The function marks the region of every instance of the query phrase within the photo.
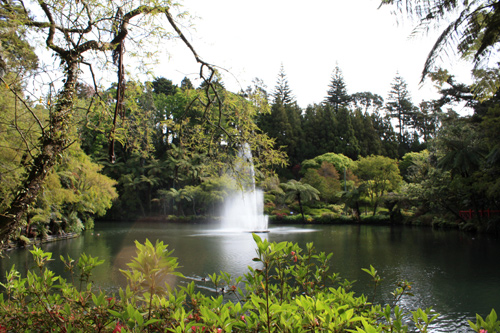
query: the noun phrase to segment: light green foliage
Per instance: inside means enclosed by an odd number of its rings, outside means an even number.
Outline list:
[[[301,180],[304,184],[305,183],[309,184],[315,188],[320,192],[320,196],[325,202],[329,203],[333,203],[337,202],[340,196],[341,186],[339,179],[339,175],[332,164],[325,161],[324,160],[319,169],[313,169],[311,168],[307,170],[304,176]]]
[[[0,328],[9,331],[26,331],[26,325],[35,330],[57,332],[182,332],[320,332],[409,332],[405,319],[411,313],[417,332],[427,332],[430,323],[438,318],[430,309],[407,312],[398,306],[403,296],[411,296],[411,286],[403,281],[394,292],[393,302],[384,306],[373,304],[363,295],[357,296],[349,290],[353,282],[342,280],[338,274],[331,271],[332,254],[318,253],[311,242],[304,249],[290,242],[272,243],[254,234],[257,256],[253,259],[260,268],[249,267],[247,275],[235,278],[224,272],[210,275],[210,282],[213,286],[212,294],[202,293],[196,290],[194,282],[172,289],[163,283],[171,276],[182,276],[176,272],[177,260],[161,241],[154,245],[148,241],[143,244],[136,242],[137,255],[129,265],[129,270],[123,271],[129,282],[127,288],[119,290],[119,297],[95,290],[90,280],[92,270],[102,264],[102,260],[83,255],[78,261],[62,258],[72,277],[79,274],[80,289],[55,274],[46,267],[52,255],[37,248],[32,251],[37,267],[36,271],[29,271],[27,277],[21,277],[14,267],[8,272],[6,282],[0,285],[5,289],[0,298]],[[472,328],[479,333],[484,327],[490,332],[498,332],[497,315],[493,312],[484,320],[478,316],[478,324],[470,323]],[[381,279],[374,267],[365,270],[377,284]]]
[[[167,251],[167,245],[159,241],[154,245],[147,239],[144,245],[136,241],[137,252],[137,256],[128,264],[129,270],[121,270],[127,279],[129,286],[126,291],[131,291],[133,295],[132,304],[139,302],[145,302],[148,310],[147,322],[144,322],[143,316],[135,307],[133,312],[130,308],[131,304],[128,304],[126,311],[121,314],[121,318],[124,319],[128,316],[127,321],[130,327],[131,318],[133,326],[145,327],[158,321],[152,318],[152,313],[154,306],[160,304],[159,296],[165,296],[170,289],[168,282],[169,275],[181,276],[183,275],[175,271],[178,266],[177,258],[171,256],[173,251]]]
[[[483,319],[480,315],[476,314],[476,324],[469,320],[469,324],[474,331],[477,332],[481,333],[494,332],[500,332],[500,321],[497,316],[496,312],[493,308],[489,315],[487,315],[485,319]]]
[[[32,105],[28,105],[29,109],[15,97],[14,91],[18,96],[22,96],[22,88],[16,75],[10,73],[3,77],[4,81],[9,84],[0,83],[0,175],[2,183],[0,187],[0,211],[5,210],[10,204],[15,194],[14,192],[25,171],[25,167],[31,163],[32,159],[32,154],[36,153],[36,146],[41,133],[41,128],[35,117],[42,122],[42,127],[45,123],[44,120],[46,116],[45,110],[41,107],[35,107]],[[33,112],[34,117],[30,112]]]
[[[315,200],[319,200],[319,196],[320,192],[315,188],[309,184],[300,182],[292,179],[285,183],[279,184],[285,193],[285,200],[292,200],[292,202],[296,200],[298,201],[302,217],[303,223],[305,223],[305,219],[302,204],[311,201]]]
[[[41,228],[51,222],[58,226],[52,228],[52,232],[65,231],[80,232],[84,227],[81,220],[85,222],[95,215],[100,216],[104,215],[111,206],[113,200],[117,198],[115,187],[116,182],[100,173],[102,167],[92,162],[88,156],[79,148],[77,143],[64,152],[61,162],[48,176],[36,204],[29,213],[30,222],[35,223]],[[62,223],[66,226],[58,225]]]
[[[431,167],[429,157],[430,159],[430,155],[428,150],[424,150],[420,152],[409,152],[404,155],[399,163],[400,172],[403,177],[405,181],[412,182],[418,182],[422,180],[429,171]]]
[[[363,180],[363,188],[365,193],[370,199],[373,210],[373,216],[375,214],[381,198],[385,194],[392,191],[398,191],[402,182],[402,178],[399,171],[397,161],[383,156],[371,156],[367,157],[361,157],[357,162],[357,166],[356,173],[361,180]]]
[[[316,169],[320,168],[323,162],[327,162],[333,164],[338,173],[342,173],[346,169],[352,169],[355,167],[355,163],[352,159],[342,154],[330,153],[326,153],[318,156],[312,159],[303,161],[301,165],[302,167],[302,172],[306,172],[310,168]]]
[[[181,35],[174,17],[179,20],[186,15],[169,12],[178,9],[178,5],[168,1],[131,1],[119,2],[107,0],[97,0],[72,2],[53,0],[37,2],[10,1],[0,3],[0,14],[5,24],[26,33],[32,42],[43,41],[45,46],[39,48],[40,52],[50,51],[61,71],[56,75],[58,82],[50,82],[38,91],[48,91],[47,104],[51,109],[47,127],[38,121],[42,137],[36,142],[31,164],[25,165],[26,171],[18,183],[16,194],[11,203],[0,215],[0,240],[4,244],[13,233],[18,231],[22,223],[22,219],[29,207],[35,200],[43,183],[63,151],[71,144],[74,139],[71,135],[75,112],[76,87],[84,63],[90,67],[93,75],[93,66],[100,60],[107,60],[111,52],[115,64],[120,63],[120,69],[124,69],[122,61],[126,40],[135,43],[134,47],[129,44],[130,55],[139,53],[142,57],[143,61],[154,54],[146,44],[163,41],[171,35],[171,28]],[[39,61],[50,59],[40,67],[54,63],[53,57],[39,57]],[[33,82],[46,82],[46,78],[35,78]],[[125,83],[124,77],[120,75],[120,88]],[[99,66],[105,76],[106,66]],[[19,98],[19,102],[23,102],[24,98]],[[184,37],[184,43],[189,44]]]

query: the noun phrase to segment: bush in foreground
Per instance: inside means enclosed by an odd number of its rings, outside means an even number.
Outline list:
[[[397,305],[402,296],[410,293],[411,285],[403,281],[394,292],[393,302],[384,306],[372,304],[365,296],[356,296],[350,290],[351,283],[330,272],[329,262],[331,254],[317,253],[311,243],[305,250],[290,242],[271,243],[254,234],[257,247],[257,257],[253,260],[259,263],[260,269],[250,268],[244,277],[233,278],[225,272],[209,276],[213,286],[213,295],[207,295],[196,291],[193,283],[172,290],[165,281],[169,274],[182,275],[175,271],[178,263],[161,241],[153,245],[148,241],[144,244],[137,243],[137,255],[123,272],[129,282],[125,290],[120,289],[119,296],[106,294],[95,289],[90,281],[93,268],[103,262],[83,254],[78,261],[61,257],[72,276],[71,283],[57,276],[45,266],[51,258],[51,254],[36,248],[32,251],[38,270],[28,272],[27,277],[21,277],[14,267],[7,274],[4,293],[0,297],[0,332],[231,332],[407,332],[411,328],[426,333],[430,323],[438,317],[431,309],[411,311],[407,314]],[[500,323],[493,311],[484,321],[479,315],[476,323],[469,323],[476,332],[498,332]],[[380,279],[375,268],[364,269],[373,279],[375,289]]]

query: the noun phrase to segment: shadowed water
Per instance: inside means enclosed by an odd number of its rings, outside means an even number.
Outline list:
[[[355,292],[364,293],[371,299],[372,293],[369,276],[360,270],[373,264],[384,280],[377,292],[376,300],[385,303],[390,302],[395,283],[405,279],[412,282],[414,297],[404,296],[401,304],[407,309],[432,307],[443,316],[432,328],[431,332],[469,332],[467,320],[475,320],[475,313],[485,316],[494,308],[500,311],[500,243],[498,238],[481,235],[477,236],[453,231],[438,231],[426,228],[413,228],[374,226],[308,226],[304,227],[270,227],[270,233],[260,236],[274,242],[287,241],[297,242],[303,247],[309,242],[313,242],[318,251],[333,252],[332,267],[334,272],[340,272],[342,278],[357,281],[354,286]],[[80,238],[42,245],[43,249],[54,253],[51,267],[59,274],[64,274],[64,270],[58,259],[61,254],[76,258],[83,252],[105,260],[105,264],[96,269],[93,278],[98,287],[114,292],[127,283],[118,269],[126,269],[126,265],[135,254],[134,240],[142,242],[149,238],[154,244],[156,239],[162,240],[175,250],[173,255],[179,258],[180,270],[188,279],[172,279],[171,284],[185,284],[194,280],[199,287],[210,290],[212,284],[201,280],[211,274],[226,271],[235,276],[240,276],[247,272],[247,265],[256,265],[252,260],[256,247],[251,234],[231,231],[220,232],[217,228],[203,225],[126,223],[98,223],[93,233],[88,232]],[[24,249],[10,252],[10,258],[0,260],[0,270],[5,271],[14,264],[23,271],[34,266],[30,253]]]

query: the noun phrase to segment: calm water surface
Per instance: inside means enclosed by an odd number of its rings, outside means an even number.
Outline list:
[[[442,315],[431,332],[470,332],[467,320],[475,320],[475,313],[485,316],[494,308],[500,311],[500,240],[496,237],[467,234],[452,230],[442,231],[425,228],[413,228],[378,226],[347,226],[271,227],[271,232],[260,236],[271,241],[293,241],[304,247],[306,243],[313,242],[317,250],[333,254],[332,267],[343,278],[356,281],[353,290],[371,297],[372,293],[369,276],[360,270],[373,264],[384,280],[377,294],[377,301],[390,301],[396,282],[403,280],[413,282],[413,297],[405,297],[402,301],[403,307],[410,309],[431,307]],[[247,272],[248,265],[255,265],[251,260],[255,255],[255,245],[251,234],[219,231],[216,226],[148,223],[98,223],[94,231],[85,233],[83,237],[43,245],[44,250],[52,252],[55,259],[50,268],[64,276],[63,268],[58,259],[61,254],[76,259],[82,252],[105,260],[105,264],[95,270],[93,278],[98,286],[111,292],[117,292],[119,287],[125,285],[125,280],[118,269],[127,269],[126,265],[135,254],[135,241],[144,242],[147,238],[154,243],[156,239],[164,241],[179,259],[180,271],[189,279],[183,280],[172,280],[173,284],[184,284],[194,279],[201,288],[208,288],[211,283],[201,282],[201,278],[224,270],[234,276],[240,276]],[[4,272],[14,264],[23,273],[34,265],[29,252],[25,250],[16,250],[9,253],[10,258],[0,260],[0,269]]]

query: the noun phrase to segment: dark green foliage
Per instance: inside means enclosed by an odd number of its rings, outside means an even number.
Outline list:
[[[359,156],[367,156],[371,154],[379,155],[384,154],[383,149],[382,150],[383,145],[381,140],[375,128],[373,120],[369,113],[362,113],[358,108],[354,113],[352,121],[352,127],[358,144]]]
[[[273,104],[277,104],[280,103],[284,105],[291,104],[295,102],[295,98],[290,87],[289,86],[287,78],[284,70],[284,66],[281,65],[276,86],[274,91],[272,95],[274,99]]]
[[[386,106],[388,116],[396,120],[397,122],[396,128],[398,129],[398,139],[400,147],[400,153],[408,151],[404,146],[410,144],[411,119],[414,112],[415,108],[411,100],[410,93],[408,90],[406,82],[401,76],[397,75],[394,79],[394,81],[391,86],[391,90],[389,93],[388,99]]]
[[[369,92],[359,92],[351,95],[350,104],[354,110],[358,110],[364,113],[375,113],[379,112],[383,109],[384,105],[384,101],[382,97],[376,94]]]
[[[172,81],[167,79],[163,77],[158,77],[154,79],[152,83],[153,93],[158,94],[162,94],[166,96],[175,95],[177,88],[177,86],[172,83]],[[191,83],[187,81],[185,83],[183,80],[184,84],[184,88],[187,88],[185,87]]]
[[[183,91],[187,90],[194,89],[194,87],[190,79],[186,77],[185,76],[181,82],[181,88]]]
[[[292,167],[298,164],[302,158],[302,149],[304,137],[303,130],[301,125],[302,111],[295,101],[282,66],[278,77],[278,81],[273,94],[274,100],[272,104],[270,113],[261,114],[257,122],[260,129],[270,137],[275,139],[277,147],[282,147],[287,154],[289,161],[288,165]],[[262,94],[262,97],[267,98],[267,94],[262,86],[256,85],[255,89]],[[256,80],[256,84],[260,83]]]
[[[346,108],[341,107],[336,114],[338,127],[336,132],[337,134],[338,145],[331,151],[338,153],[342,153],[351,158],[352,159],[356,159],[359,155],[360,150],[358,138],[356,137],[356,133],[354,129],[353,124],[354,118],[352,113]],[[364,132],[359,132],[360,134]]]
[[[337,113],[341,107],[347,107],[347,106],[351,100],[351,96],[347,92],[347,91],[342,72],[338,66],[336,66],[332,75],[331,81],[329,85],[329,89],[327,92],[327,96],[325,102],[331,105]]]

